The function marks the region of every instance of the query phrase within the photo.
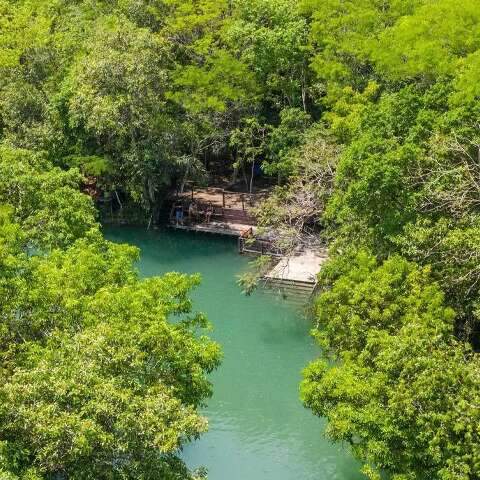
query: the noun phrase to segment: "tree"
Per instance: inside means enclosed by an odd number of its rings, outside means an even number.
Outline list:
[[[261,99],[265,109],[278,111],[284,108],[300,108],[306,112],[308,105],[310,72],[308,66],[308,52],[307,41],[308,31],[306,18],[300,14],[297,1],[287,0],[240,0],[235,2],[231,20],[226,22],[222,34],[222,39],[228,47],[254,74],[261,93]]]
[[[245,173],[245,166],[250,165],[250,179],[248,183],[245,175],[245,183],[251,194],[253,190],[254,179],[256,170],[259,165],[259,161],[264,152],[266,147],[267,127],[261,124],[254,116],[244,120],[241,127],[232,132],[230,140],[230,145],[236,149],[237,153],[237,160],[234,166],[235,169],[242,169]]]
[[[0,474],[2,478],[46,480],[54,478],[91,479],[141,478],[190,479],[196,477],[177,456],[184,443],[197,437],[207,429],[207,422],[197,411],[212,391],[206,375],[220,364],[220,347],[200,333],[208,322],[201,313],[193,313],[189,293],[199,282],[199,277],[176,274],[141,281],[134,265],[138,258],[138,249],[124,245],[117,245],[104,240],[95,221],[92,200],[78,190],[82,178],[77,169],[65,171],[53,166],[40,154],[24,150],[0,147],[0,298]]]
[[[323,267],[316,317],[319,325],[314,333],[328,353],[327,358],[314,363],[306,369],[302,392],[304,402],[317,414],[328,418],[327,434],[336,441],[347,441],[364,464],[366,473],[376,480],[384,470],[396,480],[435,478],[445,480],[478,478],[478,432],[475,426],[479,405],[478,344],[477,206],[478,128],[477,43],[478,14],[473,1],[461,9],[449,0],[434,2],[347,2],[306,0],[302,6],[312,22],[311,46],[315,53],[312,65],[323,96],[321,103],[325,110],[322,117],[336,142],[343,144],[322,219],[330,239],[330,264]]]
[[[212,391],[205,374],[219,365],[219,347],[205,337],[198,337],[196,332],[207,323],[201,314],[192,314],[188,292],[200,279],[174,274],[143,281],[139,279],[132,263],[139,255],[135,248],[105,242],[97,232],[78,240],[65,251],[57,250],[48,255],[26,257],[16,239],[15,227],[3,218],[0,257],[2,264],[0,286],[7,286],[14,270],[14,295],[3,295],[1,305],[0,355],[2,362],[0,396],[0,451],[2,475],[12,479],[85,478],[193,478],[176,454],[182,444],[205,431],[207,423],[195,410]]]
[[[456,74],[457,68],[462,66],[462,60],[479,49],[478,34],[480,27],[480,15],[475,1],[466,1],[459,10],[456,3],[451,0],[442,0],[433,4],[426,2],[418,2],[419,6],[410,14],[387,28],[379,35],[378,42],[372,49],[372,58],[380,72],[392,78],[405,80],[414,78],[429,82],[441,76]]]
[[[53,166],[40,154],[29,151],[0,146],[0,204],[10,204],[13,210],[13,218],[21,227],[26,241],[31,247],[48,250],[52,248],[69,246],[74,241],[96,227],[95,219],[96,215],[91,199],[79,191],[79,187],[82,181],[82,177],[77,169],[65,171]]]
[[[431,281],[429,269],[421,269],[399,257],[393,257],[379,265],[373,256],[363,252],[347,259],[342,258],[330,264],[322,275],[322,285],[330,288],[320,295],[317,305],[317,337],[336,362],[333,366],[322,360],[314,362],[306,369],[302,390],[302,399],[317,415],[328,417],[327,435],[334,440],[348,442],[357,456],[365,462],[364,470],[371,479],[380,479],[379,472],[387,469],[395,480],[430,478],[465,480],[478,476],[480,434],[475,426],[480,398],[480,385],[478,376],[479,358],[469,347],[455,339],[453,333],[454,310],[445,305],[444,295],[439,286]]]
[[[113,163],[119,183],[138,201],[144,201],[150,211],[154,210],[159,202],[157,192],[168,187],[175,170],[174,157],[176,150],[170,130],[175,132],[178,128],[166,109],[164,94],[168,80],[168,51],[165,44],[147,30],[139,28],[125,20],[106,18],[98,22],[95,33],[86,46],[86,52],[73,67],[64,85],[64,101],[68,110],[69,127],[88,144],[95,145],[95,151],[91,149],[80,153],[106,156]]]
[[[321,124],[314,124],[298,138],[296,132],[287,133],[288,127],[284,125],[273,131],[269,140],[270,147],[285,144],[287,148],[281,152],[281,163],[277,166],[285,172],[289,172],[288,180],[285,185],[277,186],[269,197],[260,204],[255,213],[260,227],[274,236],[275,245],[282,251],[292,253],[298,246],[317,246],[320,242],[320,233],[324,223],[324,215],[326,207],[334,191],[334,183],[337,165],[341,152],[341,147]],[[288,144],[293,140],[293,147],[288,149]],[[297,140],[301,145],[296,145]]]
[[[279,183],[292,175],[294,168],[291,161],[295,151],[303,142],[303,137],[309,125],[311,118],[308,114],[297,108],[289,108],[281,111],[279,124],[268,132],[268,136],[266,150],[266,159],[262,165],[263,171],[269,175],[277,175]]]

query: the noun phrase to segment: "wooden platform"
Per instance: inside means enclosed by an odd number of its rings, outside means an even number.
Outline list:
[[[183,225],[170,224],[169,227],[174,229],[195,232],[207,233],[231,236],[235,237],[239,237],[247,230],[252,228],[251,225],[233,223],[213,222],[208,223],[210,224],[203,223],[199,224]]]
[[[207,187],[203,188],[192,188],[191,190],[181,193],[177,193],[175,198],[186,202],[195,201],[202,204],[206,204],[210,203],[214,206],[226,209],[239,210],[245,211],[254,206],[267,197],[269,192],[268,190],[264,190],[254,193],[228,191],[222,188],[214,187]]]
[[[178,194],[167,203],[168,219],[171,227],[181,230],[219,234],[240,237],[249,227],[252,231],[256,224],[255,218],[251,214],[249,210],[258,196],[241,193],[230,192],[217,188],[205,188],[201,189],[192,189],[190,193]],[[177,225],[175,212],[178,207],[182,207],[183,217],[183,222]],[[207,211],[211,211],[210,222],[206,223]],[[190,208],[194,204],[196,213],[190,214]]]

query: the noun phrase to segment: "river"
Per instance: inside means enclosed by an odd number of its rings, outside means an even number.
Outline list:
[[[130,243],[141,248],[142,255],[138,267],[142,275],[146,277],[172,271],[202,274],[202,284],[193,294],[195,309],[206,313],[213,326],[209,334],[222,345],[224,356],[223,364],[211,377],[215,393],[202,413],[209,419],[210,429],[201,439],[186,446],[182,455],[188,465],[194,468],[202,465],[207,467],[210,480],[359,480],[365,478],[358,473],[359,467],[347,451],[328,442],[323,435],[325,422],[304,409],[299,400],[298,388],[302,368],[320,352],[309,335],[310,323],[295,308],[268,291],[258,291],[250,297],[243,296],[236,284],[236,276],[247,268],[248,259],[237,254],[235,241],[228,238],[164,230],[147,232],[142,228],[122,227],[106,229],[106,237],[114,241]]]

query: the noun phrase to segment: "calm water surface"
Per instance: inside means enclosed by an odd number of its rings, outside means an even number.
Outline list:
[[[183,453],[184,460],[193,468],[203,465],[209,469],[209,480],[359,480],[364,478],[358,472],[358,465],[346,451],[329,443],[323,436],[325,423],[303,408],[299,400],[298,386],[302,368],[319,353],[309,334],[310,324],[296,309],[269,292],[258,292],[251,297],[243,296],[236,284],[236,276],[246,269],[247,260],[236,253],[236,242],[228,238],[170,231],[147,232],[140,228],[108,228],[105,233],[111,240],[133,244],[141,248],[142,254],[139,268],[143,276],[159,275],[166,272],[202,273],[202,285],[194,292],[195,308],[207,314],[214,328],[210,335],[222,345],[224,356],[223,364],[211,377],[214,387],[214,395],[203,412],[209,418],[210,430],[198,441],[187,446]]]

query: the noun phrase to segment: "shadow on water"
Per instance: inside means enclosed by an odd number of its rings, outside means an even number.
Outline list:
[[[130,243],[140,247],[142,254],[138,267],[143,276],[160,275],[165,272],[202,273],[202,284],[193,294],[195,308],[206,313],[214,328],[210,335],[221,344],[224,351],[224,360],[220,368],[210,376],[214,386],[214,393],[203,413],[209,419],[210,429],[201,439],[187,446],[183,453],[184,460],[193,468],[203,465],[209,469],[209,480],[359,480],[365,478],[358,473],[359,467],[348,452],[328,442],[323,435],[325,421],[315,417],[300,404],[298,389],[302,370],[319,352],[309,334],[311,324],[297,309],[271,292],[260,291],[250,297],[242,295],[236,283],[236,276],[247,268],[248,259],[237,254],[235,241],[228,238],[163,230],[147,232],[143,228],[107,228],[106,237],[114,241]]]

